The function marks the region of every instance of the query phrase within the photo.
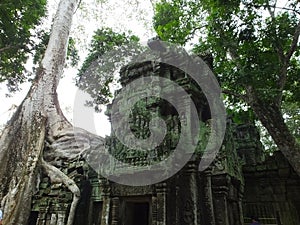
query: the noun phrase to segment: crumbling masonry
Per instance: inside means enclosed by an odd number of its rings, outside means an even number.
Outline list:
[[[192,97],[197,109],[202,130],[199,145],[190,161],[176,174],[167,180],[156,184],[138,187],[127,186],[112,182],[98,174],[82,159],[71,162],[61,162],[61,170],[76,181],[81,190],[81,199],[77,209],[74,225],[237,225],[249,224],[250,216],[254,215],[260,218],[263,224],[300,225],[300,179],[280,152],[275,152],[273,156],[264,156],[262,145],[259,140],[259,135],[254,125],[250,124],[236,125],[228,118],[225,138],[222,146],[214,162],[203,172],[198,171],[198,165],[202,155],[209,129],[210,115],[209,108],[201,90],[184,72],[162,63],[145,62],[126,65],[120,73],[122,87],[126,86],[131,80],[148,76],[159,76],[167,78],[181,85]],[[111,164],[111,170],[118,170],[118,174],[126,174],[137,166],[145,166],[163,160],[170,155],[176,146],[180,132],[179,116],[171,105],[164,100],[152,97],[147,97],[138,102],[132,110],[130,128],[137,138],[147,138],[149,134],[149,111],[155,113],[166,121],[167,133],[162,143],[151,152],[143,152],[128,148],[121,143],[113,133],[106,140],[110,153],[119,160],[128,164],[128,168],[122,168],[117,164]],[[62,184],[51,184],[48,177],[44,175],[41,179],[38,193],[34,195],[29,225],[61,225],[65,224],[72,198],[70,191]],[[106,113],[111,117],[110,106]],[[131,93],[136,96],[142,93]]]

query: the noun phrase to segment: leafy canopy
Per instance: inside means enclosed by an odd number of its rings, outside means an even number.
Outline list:
[[[7,0],[1,0],[0,5],[0,82],[7,81],[7,84],[10,91],[15,91],[19,83],[26,80],[24,64],[26,63],[28,56],[35,44],[31,38],[33,29],[40,23],[42,17],[45,16],[46,10],[46,0],[19,0],[15,1]]]
[[[0,82],[6,82],[9,91],[12,92],[18,90],[18,85],[23,82],[27,81],[31,77],[31,73],[25,70],[25,65],[29,58],[32,55],[34,68],[38,65],[43,57],[45,51],[49,40],[50,31],[43,30],[40,26],[43,18],[46,16],[46,0],[14,1],[3,0],[0,4]],[[67,63],[74,67],[78,63],[79,59],[78,52],[76,48],[74,39],[70,38],[68,48]]]
[[[109,102],[112,96],[112,91],[110,86],[116,79],[118,70],[129,61],[131,57],[139,51],[140,47],[138,37],[134,35],[123,33],[114,32],[111,28],[101,28],[96,31],[92,39],[90,46],[89,53],[80,69],[76,79],[76,85],[81,89],[87,92],[94,99],[87,105],[94,107],[96,111],[100,111],[100,106]]]
[[[163,0],[156,4],[154,20],[155,30],[162,40],[186,45],[192,39],[193,52],[200,55],[211,55],[213,59],[213,69],[221,84],[228,101],[234,107],[236,112],[240,110],[247,104],[258,115],[260,110],[272,106],[275,111],[280,111],[294,136],[299,142],[299,130],[292,125],[295,120],[299,121],[298,115],[300,106],[300,62],[299,58],[300,52],[299,44],[300,24],[300,4],[296,0],[287,2],[284,6],[273,0],[235,0],[231,1],[219,0],[203,0],[199,1],[193,0]],[[263,121],[264,127],[267,123],[275,123],[276,119],[269,117]],[[237,105],[241,106],[238,110]],[[262,116],[258,118],[263,120]]]

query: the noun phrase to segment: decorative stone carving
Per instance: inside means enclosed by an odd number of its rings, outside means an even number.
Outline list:
[[[139,218],[135,211],[142,212],[142,221],[148,221],[148,225],[242,225],[248,222],[250,212],[257,213],[258,217],[269,216],[273,217],[278,224],[299,225],[300,189],[300,180],[280,153],[276,154],[272,157],[264,159],[262,148],[257,131],[253,125],[235,125],[229,118],[224,142],[215,160],[206,171],[198,171],[198,165],[206,145],[210,130],[210,112],[205,98],[202,92],[184,72],[165,64],[149,61],[127,65],[120,70],[120,80],[123,87],[134,79],[149,76],[160,76],[168,78],[182,86],[189,93],[193,95],[200,121],[200,135],[196,152],[184,168],[171,178],[158,184],[140,187],[130,187],[111,182],[100,176],[82,160],[71,162],[60,162],[60,169],[75,180],[81,189],[82,193],[74,225],[132,225],[134,220],[138,224]],[[180,136],[182,123],[193,124],[189,119],[189,107],[183,99],[177,99],[183,101],[184,113],[180,115],[169,103],[161,99],[153,97],[146,97],[144,90],[137,93],[129,93],[129,95],[138,95],[144,97],[131,109],[130,124],[120,124],[121,129],[128,125],[137,138],[146,138],[150,136],[149,124],[152,116],[158,116],[164,119],[167,127],[167,133],[162,143],[153,150],[146,152],[134,149],[130,149],[117,139],[113,132],[110,137],[106,137],[106,145],[112,155],[119,160],[128,164],[125,168],[120,165],[111,165],[111,169],[125,174],[138,166],[143,166],[146,170],[152,165],[167,158],[176,147]],[[50,184],[49,178],[42,176],[38,191],[32,201],[32,215],[30,219],[30,225],[65,225],[72,198],[72,194],[61,184]],[[190,142],[196,141],[196,137],[186,137],[185,141]],[[108,106],[106,114],[111,118],[111,106]],[[166,52],[164,57],[171,57],[171,53]],[[117,113],[113,117],[118,118],[121,114]],[[157,92],[165,91],[158,88]],[[162,173],[166,168],[161,168]],[[126,96],[130,100],[131,96]]]

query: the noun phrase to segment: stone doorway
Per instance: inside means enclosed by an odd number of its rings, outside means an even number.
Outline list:
[[[125,204],[125,221],[124,225],[150,225],[150,209],[149,202],[136,202],[126,201]]]

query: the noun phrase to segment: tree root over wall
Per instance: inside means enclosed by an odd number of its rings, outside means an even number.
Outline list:
[[[74,220],[75,212],[80,196],[80,191],[75,182],[61,171],[60,172],[58,161],[69,161],[80,158],[89,150],[101,149],[104,143],[103,139],[87,132],[82,129],[74,129],[64,116],[59,105],[56,90],[63,71],[65,61],[68,39],[74,12],[79,1],[77,0],[61,0],[58,6],[52,27],[48,45],[35,78],[28,93],[1,134],[0,139],[0,197],[4,214],[3,224],[8,225],[26,225],[30,214],[32,197],[38,190],[42,170],[49,177],[52,183],[61,183],[67,187],[73,194],[73,199],[68,217],[67,224],[72,225]]]
[[[47,132],[47,126],[49,129],[49,124],[41,114],[35,114],[30,122],[23,125],[22,114],[18,114],[17,120],[12,120],[3,133],[1,137],[1,148],[6,147],[5,151],[0,152],[1,167],[0,170],[0,193],[5,214],[3,223],[7,225],[23,225],[27,224],[31,209],[31,200],[33,195],[38,191],[39,185],[39,179],[43,173],[49,177],[52,184],[56,183],[60,183],[67,187],[73,194],[73,200],[69,211],[66,225],[72,225],[74,221],[76,209],[78,203],[80,199],[80,190],[73,179],[70,178],[59,169],[61,161],[70,162],[83,157],[91,151],[95,150],[98,151],[104,148],[104,139],[79,128],[74,128],[66,121],[62,117],[58,116],[59,122],[54,124],[61,124],[58,132]]]

